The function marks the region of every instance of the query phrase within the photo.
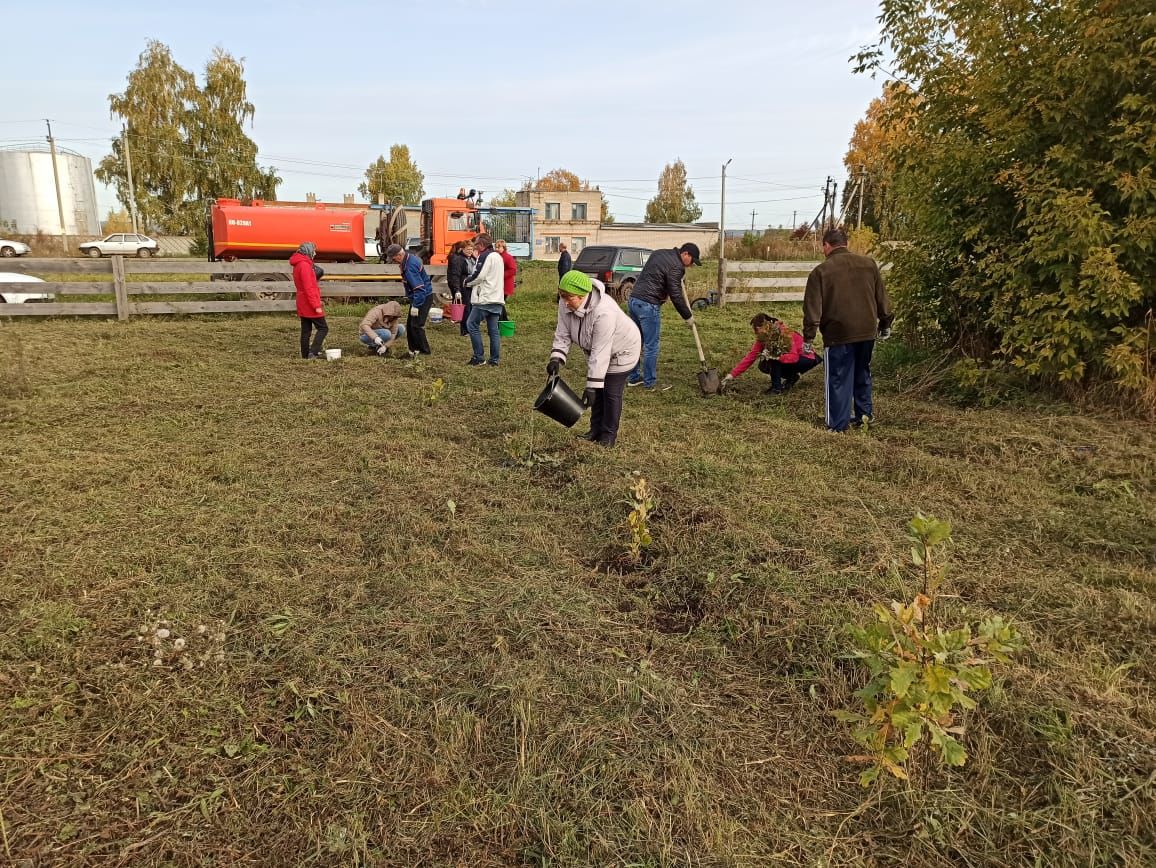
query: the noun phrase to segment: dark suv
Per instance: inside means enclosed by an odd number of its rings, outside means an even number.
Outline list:
[[[638,274],[652,252],[650,249],[635,247],[599,245],[585,247],[578,255],[573,268],[603,282],[612,296],[620,303],[628,299]]]

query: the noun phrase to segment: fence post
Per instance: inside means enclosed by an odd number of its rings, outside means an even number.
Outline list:
[[[725,259],[721,264],[720,284],[718,302],[720,308],[725,307],[727,300],[728,289],[727,287],[729,272],[729,264]]]
[[[118,320],[125,321],[129,319],[129,308],[123,256],[113,255],[111,259],[116,308]]]

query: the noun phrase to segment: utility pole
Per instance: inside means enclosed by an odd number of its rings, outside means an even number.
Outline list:
[[[836,228],[835,207],[836,207],[837,197],[838,183],[834,182],[832,187],[831,200],[831,206],[830,213],[832,218],[830,228]]]
[[[752,219],[751,226],[751,233],[754,234],[755,230],[755,219],[757,213],[755,209],[752,209],[751,215]]]
[[[721,175],[720,214],[719,227],[719,241],[718,292],[719,299],[722,300],[725,290],[726,277],[725,254],[725,197],[726,171],[733,158],[729,158],[722,166]]]
[[[828,213],[828,209],[831,198],[830,188],[832,179],[829,175],[826,180],[823,193],[824,197],[824,201],[823,205],[820,225],[824,228],[824,232],[827,227]]]
[[[797,228],[797,210],[793,210],[791,227],[792,231]]]
[[[52,134],[50,119],[45,119],[47,127],[47,139],[50,149],[54,177],[56,198],[58,207],[58,212],[60,224],[60,233],[62,236],[66,234],[66,230],[63,203],[61,191],[59,172],[57,162],[57,155],[54,138]]]
[[[867,180],[867,173],[865,167],[860,166],[860,181],[859,188],[857,229],[862,229],[862,220],[865,188]]]
[[[128,185],[129,200],[132,228],[134,234],[139,232],[138,216],[135,197],[135,192],[132,169],[131,154],[129,146],[126,126],[122,124],[122,142],[124,147],[127,179]]]

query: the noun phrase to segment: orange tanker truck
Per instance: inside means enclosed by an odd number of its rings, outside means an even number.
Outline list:
[[[246,205],[235,199],[218,199],[211,203],[209,223],[209,254],[212,261],[233,261],[238,259],[287,260],[303,241],[312,241],[317,247],[316,260],[320,262],[365,262],[365,214],[362,210],[330,208],[323,204],[312,206],[284,206],[258,200]]]

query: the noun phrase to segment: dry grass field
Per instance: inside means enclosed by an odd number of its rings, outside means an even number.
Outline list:
[[[1150,427],[1030,396],[1001,409],[970,409],[931,395],[926,370],[893,345],[881,348],[876,368],[878,425],[845,437],[822,432],[821,369],[784,397],[765,396],[753,370],[721,399],[697,395],[693,340],[668,309],[659,374],[671,392],[628,395],[619,448],[602,451],[533,412],[554,325],[549,270],[531,270],[513,308],[518,333],[505,342],[500,368],[466,368],[467,343],[450,324],[431,327],[434,357],[418,365],[356,351],[357,308],[332,309],[329,345],[346,349],[339,363],[296,359],[297,321],[289,316],[0,323],[0,862],[13,865],[914,866],[1139,866],[1156,864],[1156,435]],[[872,604],[914,593],[904,526],[917,509],[953,522],[943,617],[958,623],[998,613],[1018,624],[1029,644],[965,720],[969,764],[861,790],[848,731],[830,712],[853,707],[865,674],[848,655],[847,625],[869,621]],[[726,371],[749,346],[749,305],[699,316],[712,364]],[[636,472],[657,492],[652,544],[638,564],[627,562],[626,495]],[[798,306],[779,310],[798,326]]]

